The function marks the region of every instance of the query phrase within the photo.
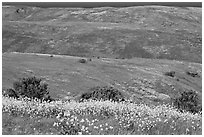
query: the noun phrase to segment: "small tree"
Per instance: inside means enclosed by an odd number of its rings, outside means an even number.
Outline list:
[[[38,78],[34,77],[30,77],[26,78],[20,79],[19,80],[13,83],[13,87],[15,91],[18,96],[31,98],[46,99],[50,97],[48,94],[49,94],[48,89],[48,84],[42,82],[42,80]]]
[[[174,100],[174,104],[179,110],[184,111],[182,110],[188,111],[193,113],[197,113],[201,111],[202,111],[202,104],[198,101],[200,101],[197,93],[193,91],[188,91],[190,92],[184,92],[180,94],[182,95]]]

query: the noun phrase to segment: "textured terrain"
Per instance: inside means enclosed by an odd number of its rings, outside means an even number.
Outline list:
[[[202,13],[201,8],[190,8],[155,6],[144,6],[120,8],[105,7],[101,8],[48,8],[4,6],[2,16],[3,20],[2,24],[3,31],[2,36],[3,40],[3,44],[2,48],[3,52],[9,52],[13,51],[20,52],[33,52],[40,53],[59,54],[77,56],[84,56],[89,57],[96,56],[114,58],[132,58],[136,57],[165,59],[176,60],[183,60],[201,63],[202,51]]]
[[[28,134],[37,135],[53,134],[62,135],[72,135],[76,134],[83,135],[119,135],[181,135],[198,135],[202,134],[202,112],[194,114],[186,111],[178,111],[173,105],[175,99],[181,97],[183,92],[195,91],[198,96],[196,100],[191,96],[186,97],[180,104],[192,108],[196,102],[198,106],[202,104],[202,9],[189,7],[142,6],[119,8],[108,7],[94,8],[44,8],[21,6],[2,6],[2,91],[13,87],[13,83],[20,78],[34,76],[42,79],[43,83],[47,83],[50,95],[56,101],[50,102],[39,102],[35,100],[29,101],[23,98],[18,99],[2,97],[2,134],[17,135]],[[110,86],[120,91],[125,98],[126,102],[97,101],[79,102],[79,99],[82,94],[89,91],[96,86]],[[190,98],[190,104],[187,98]]]

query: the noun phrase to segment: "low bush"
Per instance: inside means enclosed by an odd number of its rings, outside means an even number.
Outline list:
[[[185,92],[181,93],[181,96],[175,99],[174,102],[174,106],[176,106],[179,110],[183,112],[184,111],[188,111],[192,113],[197,113],[202,111],[202,105],[198,95],[195,91],[188,91],[190,92]]]
[[[79,62],[82,63],[86,63],[88,61],[85,59],[79,59]]]
[[[106,87],[96,87],[91,90],[91,92],[85,93],[81,95],[80,100],[81,101],[88,100],[92,99],[90,100],[109,100],[117,102],[124,101],[125,101],[125,99],[121,92],[116,89],[115,89],[112,87],[104,86]]]
[[[40,78],[32,77],[26,77],[28,78],[24,78],[20,79],[17,81],[13,83],[13,87],[16,94],[17,95],[22,97],[26,97],[34,99],[35,98],[39,99],[43,99],[47,100],[50,99],[48,88],[48,84],[44,83],[43,82]]]
[[[164,73],[164,75],[172,77],[176,76],[175,75],[175,71],[172,71]]]
[[[198,73],[197,72],[187,71],[186,70],[186,74],[193,77],[200,77]]]

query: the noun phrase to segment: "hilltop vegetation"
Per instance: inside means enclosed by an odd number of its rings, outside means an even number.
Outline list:
[[[202,17],[201,8],[182,8],[176,7],[154,6],[115,8],[108,7],[100,8],[47,8],[25,7],[14,7],[3,7],[3,46],[2,48],[3,52],[17,51],[18,52],[26,52],[58,54],[77,56],[84,56],[89,57],[96,56],[114,58],[132,58],[136,57],[149,58],[154,58],[176,60],[183,60],[201,63],[202,50],[202,27],[201,29]]]

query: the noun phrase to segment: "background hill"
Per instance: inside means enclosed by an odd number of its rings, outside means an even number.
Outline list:
[[[200,63],[202,62],[202,12],[201,8],[193,8],[157,6],[143,6],[119,8],[106,7],[96,8],[43,8],[20,6],[3,6],[2,13],[3,22],[2,23],[2,33],[3,43],[2,48],[3,52],[28,52],[41,53],[58,54],[89,57],[96,56],[112,58],[132,58],[136,57],[165,59],[176,60],[182,60]]]

